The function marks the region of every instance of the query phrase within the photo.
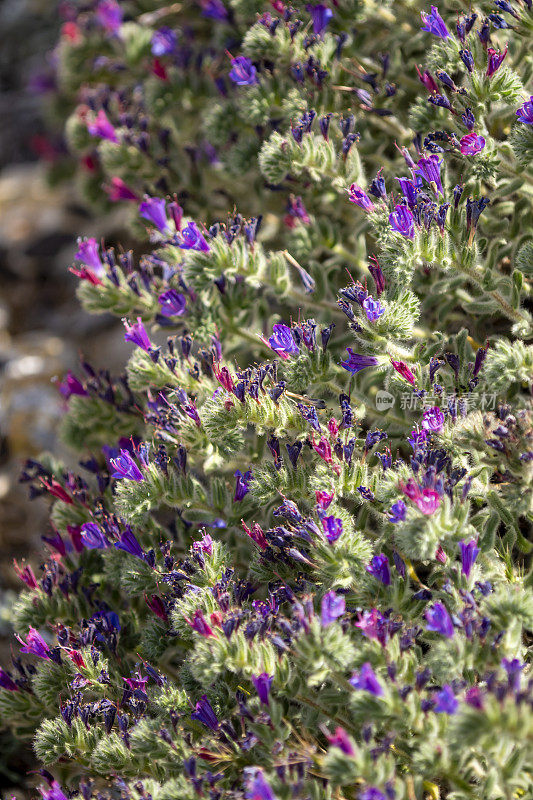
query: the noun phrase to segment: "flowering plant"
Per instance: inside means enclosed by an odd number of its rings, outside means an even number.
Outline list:
[[[199,7],[109,0],[67,7],[68,18],[59,47],[59,91],[76,97],[76,108],[66,124],[71,148],[91,175],[93,199],[103,182],[109,199],[131,207],[132,228],[146,241],[142,258],[81,239],[72,270],[79,278],[78,298],[87,310],[121,317],[132,352],[123,376],[86,363],[59,386],[69,405],[61,435],[80,457],[80,474],[47,457],[27,464],[21,478],[52,502],[46,557],[38,577],[28,565],[18,571],[27,588],[16,605],[14,623],[21,651],[0,674],[2,719],[21,737],[33,735],[47,800],[70,796],[250,800],[391,800],[528,798],[533,783],[531,641],[533,631],[531,386],[533,375],[532,323],[527,307],[532,271],[531,101],[523,84],[530,76],[531,2],[481,3],[465,17],[447,6],[339,2],[332,5],[202,1]],[[92,76],[83,72],[92,53]]]

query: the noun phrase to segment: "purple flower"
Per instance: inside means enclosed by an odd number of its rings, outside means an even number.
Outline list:
[[[131,555],[144,560],[145,554],[140,545],[137,539],[128,525],[121,536],[119,541],[114,544],[116,549],[125,551]]]
[[[113,126],[107,117],[106,113],[101,109],[93,120],[93,121],[87,123],[87,130],[91,136],[109,140],[114,143],[118,143],[119,141]]]
[[[387,621],[376,608],[359,613],[359,619],[355,626],[359,628],[366,637],[376,639],[384,648],[387,642],[388,636]]]
[[[401,499],[391,506],[388,517],[390,522],[395,523],[401,522],[405,519],[406,515],[406,505]]]
[[[492,76],[500,67],[507,54],[508,48],[506,47],[502,54],[502,52],[489,47],[487,53],[488,51],[488,61],[486,75],[488,77]]]
[[[366,566],[366,571],[377,579],[382,583],[387,586],[391,584],[391,578],[388,557],[382,553],[373,557],[369,565]]]
[[[351,756],[355,756],[355,751],[351,740],[345,730],[340,726],[335,729],[335,733],[332,735],[327,734],[328,741],[332,747],[338,747],[344,754]]]
[[[51,657],[51,652],[49,646],[38,632],[32,627],[30,627],[25,642],[20,636],[16,635],[16,637],[23,646],[20,651],[22,653],[28,653],[49,660]]]
[[[66,796],[61,789],[60,785],[57,781],[53,780],[50,785],[48,789],[42,787],[38,790],[42,793],[43,800],[68,800]]]
[[[524,104],[516,111],[516,115],[519,121],[525,124],[533,124],[533,95],[531,95],[529,101],[524,102]]]
[[[379,789],[375,787],[369,786],[362,791],[359,795],[359,800],[386,800],[385,796]]]
[[[119,457],[110,460],[111,467],[116,470],[111,476],[118,479],[126,479],[133,480],[138,482],[144,480],[144,476],[137,466],[131,455],[127,450],[121,449]]]
[[[152,223],[156,228],[162,232],[168,229],[169,223],[166,213],[166,202],[163,198],[151,197],[146,195],[144,201],[140,203],[139,208],[140,216]]]
[[[203,16],[214,19],[218,21],[226,21],[228,17],[228,12],[221,0],[201,0],[202,10]]]
[[[354,183],[350,185],[349,196],[349,201],[368,211],[374,211],[374,204],[366,193],[361,187]]]
[[[467,544],[462,540],[459,544],[461,552],[462,572],[468,579],[472,567],[480,551],[475,540],[471,539]]]
[[[75,259],[92,269],[95,273],[100,274],[104,271],[104,265],[99,254],[99,246],[95,238],[83,238],[79,237],[77,241],[78,249],[75,255]]]
[[[474,155],[481,151],[485,146],[485,138],[472,132],[461,138],[460,143],[460,150],[463,155]]]
[[[428,409],[423,413],[422,420],[422,428],[427,431],[438,433],[442,431],[444,427],[445,418],[443,413],[439,407],[435,406]]]
[[[445,607],[442,603],[437,602],[431,607],[426,610],[425,615],[427,622],[426,630],[438,633],[448,638],[452,638],[454,634],[454,630],[452,620]]]
[[[269,704],[269,695],[273,678],[268,673],[264,672],[257,676],[253,675],[252,674],[251,679],[258,694],[261,703],[268,706]]]
[[[321,603],[321,623],[323,627],[328,626],[345,613],[345,599],[343,595],[337,595],[334,591],[330,591],[323,596]]]
[[[395,179],[399,182],[401,191],[407,202],[410,207],[414,207],[416,204],[419,189],[413,181],[404,177]]]
[[[19,691],[19,687],[13,680],[9,674],[2,668],[0,668],[0,687],[5,690],[10,691]]]
[[[309,4],[305,6],[312,19],[313,31],[316,35],[321,35],[329,23],[333,15],[333,11],[326,6],[322,4],[314,6]]]
[[[270,786],[265,779],[263,773],[260,769],[255,769],[253,777],[248,778],[245,796],[245,800],[277,800]]]
[[[109,547],[109,543],[101,528],[95,523],[84,523],[81,528],[81,541],[86,548],[91,549],[103,549]]]
[[[151,40],[151,51],[154,56],[159,57],[166,55],[170,55],[175,52],[177,41],[177,35],[172,29],[164,25],[163,27],[155,31]]]
[[[198,608],[195,612],[192,620],[186,617],[184,617],[190,627],[204,637],[207,638],[215,635],[212,629],[205,618],[202,610]]]
[[[366,313],[367,319],[372,322],[376,321],[385,313],[385,309],[379,300],[374,300],[370,295],[362,302],[362,306]]]
[[[456,711],[459,705],[452,688],[449,684],[445,684],[439,692],[435,695],[436,703],[434,707],[434,712],[441,713],[454,714]]]
[[[377,697],[383,696],[383,689],[376,676],[369,662],[365,662],[360,669],[353,674],[349,681],[352,686],[356,689],[367,691]]]
[[[415,377],[413,373],[404,361],[396,361],[391,359],[392,366],[402,377],[414,386],[415,384]]]
[[[322,519],[322,523],[328,542],[331,543],[335,542],[341,535],[343,531],[343,527],[342,520],[333,516],[329,516]]]
[[[203,252],[209,252],[210,248],[207,242],[195,222],[192,221],[181,231],[182,241],[178,246],[182,249],[193,250]]]
[[[341,366],[352,374],[356,374],[361,370],[367,367],[376,365],[380,362],[374,357],[355,353],[352,348],[348,347],[347,350],[349,354],[349,359],[341,363]]]
[[[100,0],[96,9],[96,17],[102,28],[105,28],[108,33],[116,33],[119,29],[122,23],[122,10],[116,0]]]
[[[85,396],[89,394],[77,377],[69,371],[63,380],[58,385],[59,392],[67,399],[72,395]]]
[[[421,16],[424,26],[421,30],[431,33],[436,36],[443,39],[448,38],[450,34],[443,20],[435,6],[431,6],[431,13],[421,12]]]
[[[525,665],[515,658],[511,660],[503,658],[501,662],[501,666],[507,672],[509,686],[514,692],[519,691],[520,687],[520,672],[524,669]]]
[[[212,730],[215,731],[219,728],[219,722],[213,709],[208,700],[206,695],[203,695],[200,700],[196,703],[195,710],[191,715],[191,719],[196,720]]]
[[[409,207],[403,204],[397,204],[394,209],[394,211],[389,214],[389,221],[393,230],[399,233],[406,238],[413,239],[415,232],[413,215]]]
[[[258,83],[257,75],[257,71],[250,59],[244,56],[239,56],[231,60],[232,69],[229,73],[229,77],[237,86],[250,86]]]
[[[179,316],[183,314],[186,308],[186,300],[185,296],[179,293],[175,289],[171,289],[158,296],[158,300],[161,307],[161,314],[166,317]]]
[[[249,484],[253,475],[250,469],[243,474],[239,469],[234,474],[237,479],[236,484],[235,492],[233,502],[241,502],[246,494],[249,492]]]
[[[268,341],[270,347],[279,355],[284,359],[286,359],[291,355],[299,353],[299,348],[296,343],[292,332],[290,328],[283,323],[273,325],[273,334]]]
[[[444,194],[440,176],[440,170],[442,163],[437,154],[433,154],[426,158],[419,158],[417,165],[417,174],[420,174],[428,183],[433,184],[437,192]]]

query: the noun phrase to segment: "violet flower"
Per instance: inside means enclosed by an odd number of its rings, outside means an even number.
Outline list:
[[[345,754],[351,756],[355,756],[355,751],[351,739],[342,727],[338,726],[335,730],[334,734],[327,734],[327,739],[332,747],[337,747]]]
[[[367,786],[359,795],[358,800],[387,800],[384,794],[377,787]]]
[[[258,83],[256,67],[252,63],[250,59],[244,56],[237,56],[236,58],[232,58],[231,61],[232,68],[229,73],[229,77],[237,86],[251,86]]]
[[[328,542],[332,543],[339,539],[343,531],[343,527],[342,520],[333,516],[329,516],[322,519],[322,523]]]
[[[62,396],[68,399],[73,395],[84,396],[89,394],[77,377],[73,373],[69,371],[63,379],[58,385],[58,389]]]
[[[139,212],[140,216],[152,223],[159,231],[163,232],[167,230],[169,226],[169,222],[166,213],[166,201],[162,198],[146,196],[139,206]]]
[[[389,214],[389,221],[393,230],[399,233],[405,238],[414,239],[415,231],[413,215],[409,207],[403,204],[397,204],[394,209],[394,211]]]
[[[511,659],[503,658],[501,661],[501,665],[507,674],[509,687],[516,692],[520,690],[520,683],[521,671],[525,668],[525,664],[520,662],[517,658]]]
[[[435,695],[436,703],[434,707],[434,712],[441,713],[454,714],[457,710],[459,704],[453,692],[452,688],[449,684],[445,684],[439,692]]]
[[[273,334],[268,341],[269,346],[284,360],[288,359],[289,355],[294,355],[299,353],[299,348],[295,341],[293,334],[290,328],[284,324],[281,323],[273,325]]]
[[[426,630],[429,631],[438,633],[447,638],[452,638],[454,635],[454,630],[451,618],[447,610],[443,604],[437,601],[433,606],[427,609],[425,613],[425,617],[427,621]]]
[[[126,330],[124,337],[125,341],[130,341],[148,353],[154,348],[150,340],[140,317],[137,318],[137,323],[131,324],[126,320],[122,320]]]
[[[204,637],[208,638],[216,635],[215,634],[205,618],[202,609],[197,609],[194,614],[192,621],[185,617],[186,622],[190,625],[191,628]]]
[[[310,15],[312,20],[314,34],[320,36],[328,25],[333,16],[333,11],[322,3],[315,6],[309,4],[306,5],[306,9]]]
[[[369,662],[365,662],[361,667],[359,671],[354,672],[349,681],[352,686],[356,689],[366,691],[377,697],[381,697],[384,693],[383,689],[376,676]]]
[[[428,32],[440,38],[449,38],[450,34],[443,20],[435,6],[431,6],[431,12],[421,12],[421,16],[424,26],[420,30]]]
[[[121,449],[119,457],[110,459],[111,466],[116,470],[111,476],[118,479],[127,479],[139,482],[145,479],[144,477],[130,454],[127,450]]]
[[[122,9],[116,0],[100,0],[96,9],[96,17],[100,25],[108,32],[113,34],[117,33],[121,26],[122,22]]]
[[[256,768],[253,778],[248,779],[245,794],[245,800],[277,800],[276,796],[264,777],[262,770]]]
[[[137,539],[128,525],[122,534],[119,541],[114,544],[115,548],[123,551],[142,560],[145,560],[145,554],[140,545]],[[141,480],[143,475],[139,472],[141,475]],[[136,469],[136,465],[134,465]]]
[[[516,111],[516,115],[521,123],[526,124],[533,125],[533,94],[529,100],[524,102],[522,106]]]
[[[463,155],[474,155],[484,149],[486,143],[484,137],[483,137],[472,132],[461,138],[460,143],[460,150]]]
[[[369,296],[362,302],[362,306],[365,311],[368,320],[372,322],[376,321],[385,313],[385,309],[379,300],[376,300]]]
[[[208,700],[206,695],[203,695],[200,700],[196,703],[195,710],[191,715],[191,719],[196,720],[212,730],[215,731],[219,728],[219,722],[213,709]]]
[[[252,478],[252,473],[250,469],[243,474],[239,469],[233,474],[237,478],[233,502],[241,502],[246,494],[249,492],[249,484]]]
[[[370,198],[362,188],[354,183],[350,185],[349,194],[349,201],[368,211],[374,211],[374,205]]]
[[[472,539],[467,542],[461,541],[459,545],[461,553],[462,573],[468,578],[469,578],[472,567],[475,562],[480,551],[475,540]]]
[[[345,612],[345,599],[343,595],[337,595],[334,591],[330,591],[324,595],[321,602],[321,623],[323,627],[326,627],[342,616]]]
[[[346,347],[350,357],[345,361],[341,362],[341,366],[352,374],[356,374],[363,369],[372,366],[376,366],[379,362],[377,358],[370,356],[355,353],[351,347]]]
[[[101,108],[96,117],[91,121],[87,123],[87,129],[89,134],[94,137],[97,137],[108,140],[114,143],[118,143],[118,138],[113,126],[107,117],[106,113]]]
[[[422,420],[422,428],[427,431],[435,433],[439,433],[444,429],[445,418],[443,413],[437,405],[428,409],[423,413]]]
[[[175,289],[171,289],[159,295],[158,300],[161,307],[161,314],[165,317],[181,316],[186,310],[186,299],[184,295],[179,293]]]
[[[503,52],[502,52],[489,47],[487,52],[488,54],[488,61],[486,73],[486,77],[491,77],[494,73],[498,71],[508,52],[507,46]]]
[[[44,659],[51,660],[51,651],[49,646],[38,632],[37,630],[30,626],[25,642],[19,635],[15,635],[17,639],[23,646],[20,651],[22,653],[26,653],[37,656]]]
[[[9,674],[4,669],[0,667],[0,687],[5,690],[13,692],[15,691],[19,691],[20,687],[15,683]]]
[[[83,238],[79,237],[77,241],[78,248],[75,255],[75,259],[91,269],[97,274],[102,274],[105,269],[104,264],[100,257],[99,250],[99,246],[95,238]]]
[[[154,32],[151,41],[151,51],[154,56],[159,57],[172,54],[175,52],[177,43],[177,35],[172,29],[166,26],[164,26]]]
[[[60,785],[56,780],[52,780],[52,781],[48,789],[40,787],[39,791],[41,792],[43,800],[68,800],[67,796],[63,792]]]
[[[366,571],[377,579],[386,586],[389,586],[391,582],[391,577],[389,563],[387,556],[382,553],[373,557],[369,565],[366,566]]]
[[[209,252],[210,248],[207,242],[195,222],[191,221],[185,226],[181,232],[182,241],[179,244],[180,249],[193,250],[200,252]]]
[[[388,516],[389,521],[396,524],[404,520],[405,519],[407,510],[406,505],[401,499],[391,506]]]
[[[257,676],[252,674],[251,679],[258,694],[261,703],[268,706],[269,704],[269,695],[273,679],[274,677],[265,672],[264,672]]]
[[[441,181],[440,172],[442,161],[437,154],[433,154],[426,158],[419,158],[417,165],[417,174],[419,174],[429,183],[435,187],[437,193],[440,193],[444,195],[444,193]]]

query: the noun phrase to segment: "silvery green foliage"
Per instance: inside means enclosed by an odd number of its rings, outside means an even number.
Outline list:
[[[122,203],[144,248],[140,258],[81,239],[72,271],[80,278],[78,298],[86,310],[122,317],[132,352],[122,377],[85,363],[59,385],[69,404],[60,435],[79,456],[80,475],[47,456],[26,465],[22,478],[51,501],[51,529],[44,534],[49,555],[39,571],[18,568],[27,590],[16,604],[14,624],[24,655],[0,673],[2,719],[20,739],[30,738],[44,768],[46,800],[67,796],[232,800],[506,800],[533,797],[531,638],[533,631],[531,390],[533,371],[529,301],[532,274],[531,59],[532,12],[527,2],[479,3],[464,17],[451,2],[431,9],[417,2],[272,5],[236,0],[188,5],[111,1],[70,7],[59,45],[56,110],[63,120],[80,187],[92,204]]]

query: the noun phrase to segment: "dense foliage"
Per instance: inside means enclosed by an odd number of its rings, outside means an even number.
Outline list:
[[[439,9],[411,0],[339,0],[331,5],[228,0],[174,3],[104,0],[61,4],[65,20],[55,56],[54,110],[64,120],[71,158],[87,201],[100,209],[121,202],[146,255],[115,251],[92,239],[80,240],[74,266],[83,308],[122,317],[132,352],[123,376],[85,362],[60,385],[68,405],[60,434],[79,457],[80,475],[46,455],[23,469],[32,494],[51,497],[51,525],[44,537],[49,554],[39,571],[18,567],[27,588],[16,605],[14,622],[22,652],[0,674],[2,720],[20,737],[33,737],[46,799],[117,797],[160,800],[420,800],[533,798],[533,682],[528,661],[533,631],[531,386],[533,379],[532,321],[527,306],[533,271],[533,99],[527,96],[533,70],[531,0],[441,4]]]

